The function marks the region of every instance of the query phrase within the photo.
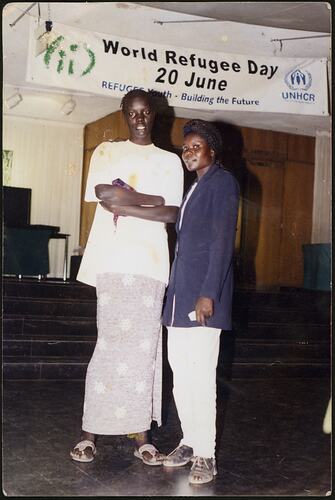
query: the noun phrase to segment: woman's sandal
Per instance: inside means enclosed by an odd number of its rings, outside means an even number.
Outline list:
[[[73,460],[80,462],[92,462],[97,452],[96,453],[96,448],[94,442],[89,440],[84,440],[80,442],[70,451],[70,455]],[[92,456],[88,456],[83,453],[84,451],[89,446],[92,450]],[[81,452],[81,455],[78,454],[78,451]]]
[[[139,450],[135,449],[134,454],[134,456],[142,460],[144,464],[152,466],[162,465],[163,461],[166,457],[167,456],[161,453],[151,444],[148,443],[143,445],[138,449]],[[144,452],[147,452],[153,456],[149,459],[144,456]]]

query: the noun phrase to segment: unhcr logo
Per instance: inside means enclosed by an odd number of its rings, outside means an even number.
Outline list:
[[[295,102],[299,102],[310,103],[315,102],[315,94],[310,93],[306,91],[311,87],[312,81],[312,76],[308,71],[304,71],[297,69],[288,73],[287,73],[284,80],[286,84],[291,90],[291,91],[282,92],[282,98],[287,101]]]
[[[90,73],[94,66],[96,61],[94,52],[84,44],[83,46],[76,44],[70,44],[65,49],[63,45],[64,37],[59,35],[48,47],[44,56],[44,60],[45,66],[49,69],[51,65],[56,68],[56,72],[60,74],[64,72],[70,75],[76,74],[80,76],[84,76],[89,73]]]
[[[311,87],[312,79],[311,74],[307,71],[301,71],[300,68],[289,73],[285,76],[285,82],[291,90],[307,90]]]

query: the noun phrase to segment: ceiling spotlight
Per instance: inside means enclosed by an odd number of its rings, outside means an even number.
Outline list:
[[[11,109],[18,105],[23,99],[22,95],[18,92],[16,92],[16,93],[9,97],[5,99],[5,104],[7,108],[7,109]]]
[[[47,50],[48,47],[58,38],[58,34],[52,30],[52,21],[46,21],[44,25],[40,23],[34,32],[36,41],[35,54],[36,57]]]
[[[76,106],[76,103],[73,98],[70,98],[62,107],[60,111],[64,114],[66,115],[70,115],[74,110]]]

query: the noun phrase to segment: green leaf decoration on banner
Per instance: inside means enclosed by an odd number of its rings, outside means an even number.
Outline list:
[[[49,45],[45,53],[44,58],[44,62],[48,69],[50,62],[51,56],[59,46],[60,44],[64,39],[64,37],[63,36],[59,36]]]
[[[64,36],[58,36],[48,47],[45,53],[44,58],[44,62],[47,68],[49,68],[51,57],[59,47],[61,42],[64,40]],[[91,72],[92,68],[95,66],[96,60],[94,52],[90,48],[84,47],[89,57],[89,63],[87,67],[82,72],[80,76],[84,76]],[[57,66],[57,72],[60,73],[64,70],[64,60],[66,56],[66,52],[62,49],[58,53],[60,57]],[[68,68],[68,74],[73,76],[74,72],[74,60],[70,58]],[[70,52],[77,52],[79,48],[79,44],[70,44]]]
[[[82,72],[81,76],[83,76],[87,74],[91,71],[95,64],[96,60],[95,61],[95,56],[94,52],[90,49],[86,48],[86,50],[90,57],[90,63],[86,69]]]
[[[60,58],[61,58],[58,63],[57,70],[58,74],[59,73],[63,70],[64,66],[64,63],[63,59],[65,58],[66,54],[64,50],[60,50],[59,53]]]

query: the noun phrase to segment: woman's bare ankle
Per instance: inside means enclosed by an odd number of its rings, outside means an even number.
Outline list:
[[[82,431],[81,434],[81,439],[84,440],[88,440],[93,442],[94,444],[96,441],[96,436],[95,434],[84,431]]]
[[[136,445],[136,448],[139,449],[142,445],[146,444],[151,443],[151,438],[149,430],[144,432],[135,434],[134,437]]]

